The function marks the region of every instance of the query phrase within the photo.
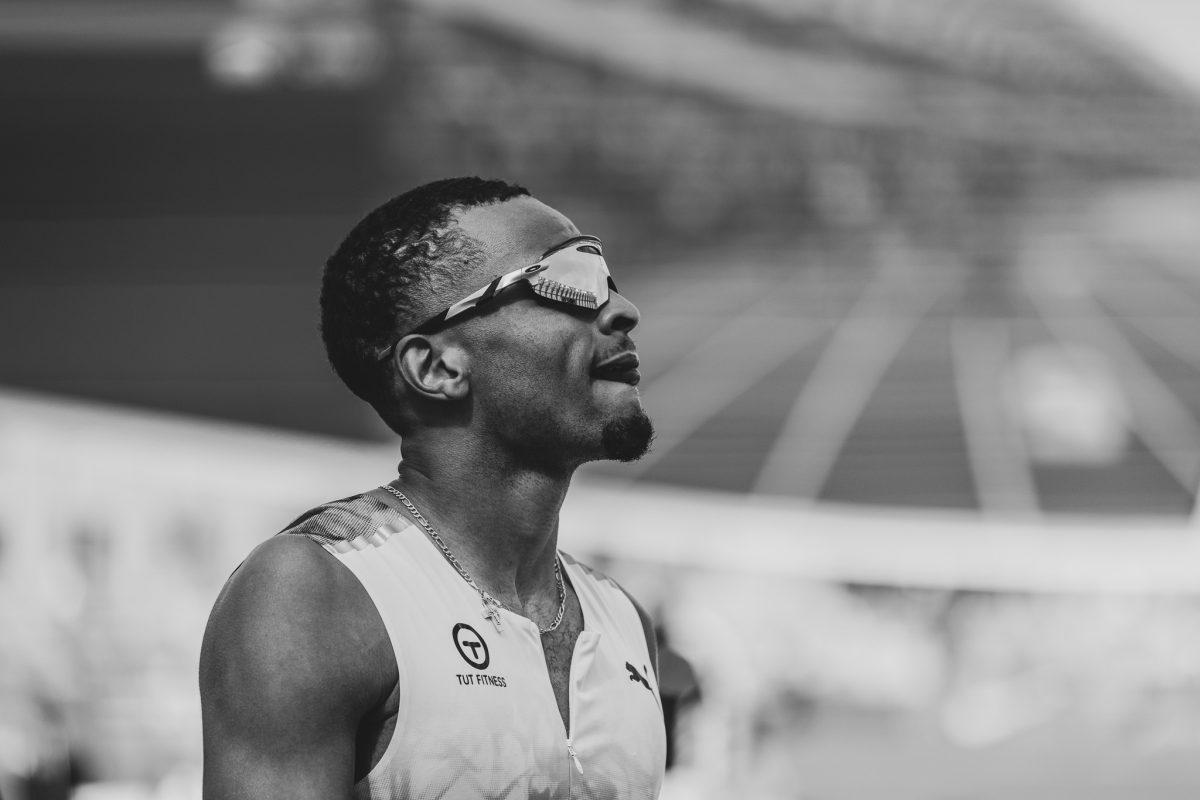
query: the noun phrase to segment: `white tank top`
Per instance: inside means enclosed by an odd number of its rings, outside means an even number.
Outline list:
[[[640,617],[629,599],[614,581],[560,552],[563,568],[580,601],[585,625],[577,640],[570,669],[569,729],[565,729],[548,675],[537,625],[521,615],[501,609],[501,630],[483,617],[480,594],[468,585],[398,502],[385,490],[376,490],[310,511],[284,532],[313,537],[355,574],[377,607],[392,643],[399,674],[399,711],[395,730],[378,764],[355,787],[362,800],[583,798],[602,800],[657,798],[665,765],[665,731],[657,681],[652,669]]]

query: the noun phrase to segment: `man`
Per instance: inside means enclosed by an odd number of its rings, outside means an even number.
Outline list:
[[[644,798],[658,795],[666,750],[653,633],[647,616],[614,582],[557,550],[559,511],[575,468],[592,459],[636,460],[648,449],[652,431],[638,394],[638,362],[630,332],[639,322],[639,311],[615,290],[598,241],[517,186],[473,177],[434,182],[397,197],[360,221],[326,265],[321,301],[322,333],[334,370],[402,439],[399,477],[388,485],[314,509],[253,551],[230,579],[216,602],[205,637],[200,666],[207,798]]]

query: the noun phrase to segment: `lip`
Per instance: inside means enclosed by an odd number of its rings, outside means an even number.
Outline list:
[[[640,361],[637,355],[629,350],[610,357],[596,364],[591,370],[592,378],[621,382],[636,386],[640,381],[640,373],[638,369]]]

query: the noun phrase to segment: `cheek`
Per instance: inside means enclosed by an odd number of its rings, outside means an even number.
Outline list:
[[[502,337],[492,337],[476,359],[477,366],[474,370],[479,380],[480,389],[490,395],[500,395],[494,400],[534,400],[538,397],[564,399],[588,391],[590,380],[591,350],[587,342],[574,331],[544,330],[507,333]]]
[[[526,374],[536,383],[534,389],[544,395],[558,398],[564,403],[570,403],[574,397],[582,400],[586,398],[590,381],[590,353],[585,353],[583,347],[563,341],[556,341],[546,346],[532,349]]]
[[[590,373],[594,353],[594,325],[592,321],[541,305],[533,300],[522,300],[503,307],[482,320],[475,343],[472,371],[477,375],[480,394],[478,401],[488,406],[516,414],[514,405],[525,403],[530,408],[546,410],[555,409],[577,416],[584,405],[594,405]]]

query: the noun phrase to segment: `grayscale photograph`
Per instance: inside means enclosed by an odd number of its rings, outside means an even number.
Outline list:
[[[1200,791],[1200,3],[1161,0],[3,0],[0,16],[0,800],[1196,800]]]

